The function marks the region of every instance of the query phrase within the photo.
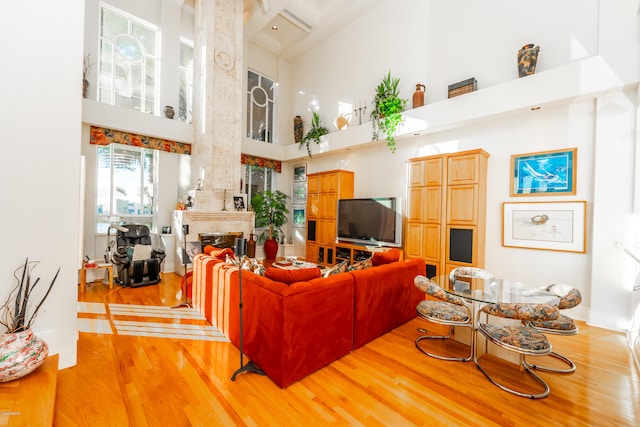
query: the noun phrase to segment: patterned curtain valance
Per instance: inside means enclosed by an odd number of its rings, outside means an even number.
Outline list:
[[[108,129],[100,127],[91,126],[90,133],[90,143],[97,145],[108,145],[112,143],[116,143],[133,146],[154,149],[166,152],[191,155],[191,144],[172,141],[148,136],[138,135],[120,131]]]
[[[272,169],[276,172],[281,173],[282,162],[280,161],[268,159],[263,158],[244,154],[241,154],[241,164],[247,164],[253,166],[257,166],[264,167]]]

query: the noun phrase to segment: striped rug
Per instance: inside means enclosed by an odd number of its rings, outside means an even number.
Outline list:
[[[164,338],[228,342],[230,341],[215,327],[208,324],[205,318],[194,308],[183,308],[173,309],[169,307],[123,304],[110,304],[83,302],[78,302],[78,330],[83,332]],[[196,322],[202,324],[181,323],[181,320]],[[124,318],[138,317],[140,320],[124,320]]]

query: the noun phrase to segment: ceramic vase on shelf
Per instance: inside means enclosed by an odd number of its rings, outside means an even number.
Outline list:
[[[294,119],[294,139],[297,144],[301,143],[303,138],[303,122],[301,116],[295,116]]]
[[[39,367],[45,360],[48,355],[48,346],[46,342],[33,334],[30,328],[23,331],[11,333],[5,333],[0,336],[0,382],[6,382],[15,380],[24,377]]]
[[[413,104],[412,102],[413,108],[417,108],[423,106],[424,104],[424,96],[426,88],[426,86],[422,84],[416,84],[416,90],[413,95]]]
[[[82,92],[83,98],[87,98],[90,84],[88,80],[87,79],[83,79],[83,88]]]
[[[173,119],[175,114],[174,108],[173,107],[168,105],[164,107],[164,113],[166,118]]]
[[[518,69],[519,77],[523,77],[528,76],[534,74],[536,66],[538,55],[540,49],[539,45],[534,47],[534,44],[527,44],[522,47],[518,52]]]

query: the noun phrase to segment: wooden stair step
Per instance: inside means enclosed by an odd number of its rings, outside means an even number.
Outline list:
[[[48,357],[40,367],[26,376],[20,379],[0,384],[0,426],[20,427],[25,426],[51,426],[53,421],[58,373],[58,355],[56,354]]]

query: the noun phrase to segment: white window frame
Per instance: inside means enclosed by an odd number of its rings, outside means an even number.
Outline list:
[[[160,60],[160,28],[131,14],[105,3],[100,2],[99,37],[97,101],[116,106],[116,96],[127,96],[117,92],[116,83],[117,68],[116,64],[115,39],[120,36],[126,34],[133,36],[132,32],[133,24],[144,28],[155,33],[155,55],[145,51],[144,58],[140,64],[142,68],[141,73],[143,77],[147,75],[147,62],[152,60],[155,64],[154,79],[150,95],[148,91],[146,77],[140,86],[140,94],[139,105],[133,105],[133,109],[143,112],[147,112],[158,116],[160,112],[159,99],[161,65]],[[111,39],[103,37],[102,22],[103,9],[128,21],[127,33],[123,32]],[[111,48],[110,62],[111,70],[106,70],[102,60],[103,54],[103,43],[109,44]],[[153,104],[151,111],[147,111],[146,104],[149,96],[153,94]]]
[[[147,225],[151,231],[155,231],[155,216],[157,209],[159,154],[158,150],[141,147],[137,147],[121,144],[112,143],[107,146],[98,146],[96,150],[96,204],[95,208],[96,216],[96,220],[95,229],[97,234],[106,233],[110,224],[132,223],[143,224]],[[140,153],[142,160],[146,154],[152,154],[153,168],[153,175],[151,209],[151,213],[147,214],[123,214],[114,212],[114,187],[113,183],[114,177],[114,162],[113,160],[114,148],[122,149],[133,152]],[[100,187],[99,167],[100,149],[110,149],[109,198],[109,212],[99,212],[98,196]],[[141,163],[140,174],[140,190],[144,189],[145,175],[145,171],[143,163]],[[144,205],[143,191],[140,191],[140,206]]]

